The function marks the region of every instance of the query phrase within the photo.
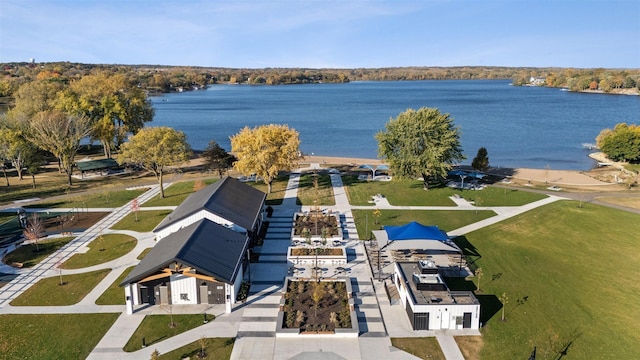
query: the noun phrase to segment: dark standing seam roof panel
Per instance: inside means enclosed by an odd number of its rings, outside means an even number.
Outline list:
[[[159,241],[123,281],[120,286],[136,282],[160,271],[172,262],[176,261],[193,268],[199,273],[211,276],[222,282],[233,283],[239,270],[239,265],[248,243],[247,237],[243,234],[238,233],[225,227],[205,219],[203,219],[174,233]]]
[[[219,216],[251,231],[253,225],[260,214],[262,209],[262,205],[266,197],[265,193],[241,182],[234,178],[227,176],[219,181],[204,188],[188,197],[153,230],[156,232],[203,209]]]

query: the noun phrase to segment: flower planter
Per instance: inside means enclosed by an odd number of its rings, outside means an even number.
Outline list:
[[[343,235],[339,217],[339,214],[325,214],[313,212],[308,214],[304,213],[295,213],[293,219],[293,225],[290,239],[305,242],[308,238],[302,233],[305,228],[310,231],[310,236],[309,240],[314,241],[322,241],[322,229],[327,228],[328,233],[324,240],[329,244],[334,241],[339,241],[343,240]]]
[[[301,246],[303,247],[289,247],[287,253],[287,260],[290,265],[316,265],[320,266],[323,265],[343,265],[347,264],[347,258],[345,246],[335,247],[319,247],[317,257],[315,251],[316,248]]]

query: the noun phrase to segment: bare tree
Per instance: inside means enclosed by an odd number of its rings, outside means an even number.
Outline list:
[[[29,240],[33,241],[36,247],[36,252],[40,251],[39,250],[39,246],[38,241],[43,236],[44,232],[44,226],[40,217],[37,213],[31,213],[28,218],[27,225],[26,229],[24,229],[23,233],[25,237]]]

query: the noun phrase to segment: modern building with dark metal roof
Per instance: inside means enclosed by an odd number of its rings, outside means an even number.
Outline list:
[[[264,204],[266,197],[265,193],[241,182],[234,178],[227,176],[219,181],[204,188],[188,197],[154,229],[157,239],[159,240],[185,226],[195,222],[203,218],[207,218],[212,221],[233,229],[239,232],[246,232],[252,240],[260,228]]]
[[[135,305],[151,304],[226,304],[226,312],[231,312],[241,286],[245,271],[248,267],[248,250],[262,225],[262,219],[266,194],[233,178],[227,177],[191,195],[155,228],[157,244],[132,271],[120,285],[125,287],[127,313],[132,315]]]
[[[134,305],[151,304],[220,304],[227,303],[230,307],[237,294],[243,275],[243,268],[246,264],[245,254],[248,244],[248,237],[208,220],[203,219],[168,236],[157,244],[152,249],[122,282],[132,310]]]

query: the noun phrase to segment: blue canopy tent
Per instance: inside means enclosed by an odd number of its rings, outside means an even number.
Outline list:
[[[377,239],[379,248],[381,249],[386,247],[390,249],[414,249],[433,250],[450,251],[458,253],[462,251],[450,240],[446,233],[436,226],[426,226],[414,221],[405,225],[399,226],[384,226],[383,230],[373,231],[374,235]]]

